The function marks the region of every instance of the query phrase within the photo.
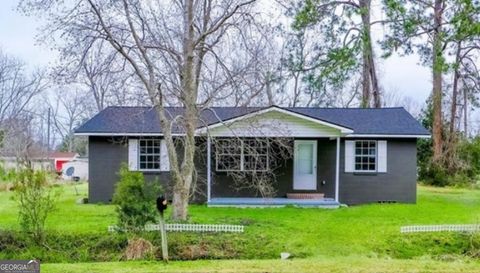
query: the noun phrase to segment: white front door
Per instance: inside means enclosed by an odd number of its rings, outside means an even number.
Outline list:
[[[294,140],[294,177],[293,190],[317,190],[317,140]]]

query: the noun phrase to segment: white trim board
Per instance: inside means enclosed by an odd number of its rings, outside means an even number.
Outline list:
[[[350,135],[346,135],[345,138],[418,138],[427,139],[431,138],[431,135],[411,135],[407,134],[403,135],[381,134],[348,134]]]
[[[348,134],[342,137],[349,138],[409,138],[430,139],[432,135],[404,135],[372,134]],[[87,133],[74,133],[74,135],[79,136],[165,136],[161,133],[103,133],[89,132]],[[173,132],[172,136],[183,136],[186,134],[174,133]],[[321,137],[326,137],[335,138],[338,137],[333,135],[331,136],[324,136],[320,136]],[[202,135],[196,135],[199,136],[204,136]]]
[[[250,118],[270,112],[274,111],[277,112],[289,115],[306,120],[322,125],[333,128],[339,130],[343,134],[349,134],[354,133],[352,129],[327,122],[294,112],[274,106],[268,108],[256,111],[227,120],[222,122],[223,121],[206,126],[197,129],[196,132],[198,133],[205,134],[210,130],[222,126],[226,126],[230,124],[241,120]]]
[[[74,133],[74,135],[79,136],[164,136],[164,134],[162,133],[118,133],[94,132],[84,132],[82,133]],[[173,136],[183,136],[186,134],[175,133],[170,134]]]

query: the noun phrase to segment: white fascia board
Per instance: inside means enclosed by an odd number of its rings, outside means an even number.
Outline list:
[[[268,108],[257,111],[244,115],[222,122],[222,121],[211,125],[202,127],[196,130],[197,133],[206,133],[206,131],[222,126],[226,126],[227,125],[243,119],[247,119],[255,116],[274,111],[282,113],[293,116],[319,124],[333,128],[337,129],[343,134],[350,134],[354,132],[351,129],[334,124],[317,119],[304,115],[300,114],[287,110],[277,107],[273,106]]]
[[[84,133],[74,133],[74,135],[79,136],[163,136],[163,134],[161,133],[104,133],[90,132],[86,132]],[[186,134],[183,134],[173,133],[172,136],[183,136]]]
[[[429,135],[401,135],[383,134],[351,134],[344,136],[347,138],[414,138],[429,139],[432,137]]]

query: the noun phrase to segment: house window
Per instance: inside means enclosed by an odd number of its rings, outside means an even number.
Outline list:
[[[370,140],[366,141],[365,139],[361,141],[355,141],[355,171],[364,172],[376,172],[377,152],[377,142]]]
[[[238,139],[219,139],[216,143],[216,167],[217,171],[238,171],[242,170],[242,141]]]
[[[160,139],[141,139],[139,142],[139,164],[140,170],[160,170]]]
[[[268,139],[263,139],[259,140],[253,139],[244,139],[243,142],[243,170],[248,171],[268,171]]]
[[[255,139],[240,139],[233,138],[229,139],[218,139],[216,142],[216,171],[268,171],[268,140],[266,139],[259,140]]]

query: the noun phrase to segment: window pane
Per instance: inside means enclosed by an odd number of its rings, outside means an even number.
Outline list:
[[[159,161],[160,163],[160,140],[156,139],[143,139],[139,141],[139,155],[140,153],[139,160],[139,165],[141,170],[158,170],[160,166]]]
[[[355,150],[355,170],[360,171],[376,171],[376,141],[356,141],[355,144],[356,149]]]
[[[301,143],[303,144],[298,144],[297,148],[298,150],[298,160],[297,158],[298,166],[298,174],[312,174],[313,172],[313,144]]]
[[[220,170],[240,170],[241,155],[221,155],[217,157],[218,162],[217,163],[217,169]]]

